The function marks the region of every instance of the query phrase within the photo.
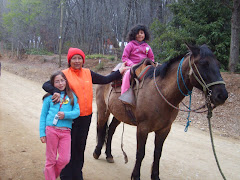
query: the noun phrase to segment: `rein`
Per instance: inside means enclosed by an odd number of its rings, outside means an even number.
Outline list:
[[[203,112],[198,112],[198,110],[203,108],[204,107],[206,106],[204,105],[201,107],[194,110],[187,110],[181,109],[175,106],[168,101],[161,92],[156,82],[156,68],[155,66],[154,73],[154,77],[153,75],[154,79],[154,83],[157,90],[160,95],[168,105],[177,110],[185,112],[190,112],[201,113]]]

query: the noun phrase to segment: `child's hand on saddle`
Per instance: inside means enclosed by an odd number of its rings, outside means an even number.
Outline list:
[[[40,139],[42,143],[46,143],[46,137],[44,136],[42,137],[40,137]]]
[[[121,74],[125,74],[123,73],[132,67],[126,66],[126,62],[122,63],[122,64],[119,70]]]
[[[60,93],[54,93],[52,97],[52,100],[54,103],[55,104],[59,102],[60,102]]]

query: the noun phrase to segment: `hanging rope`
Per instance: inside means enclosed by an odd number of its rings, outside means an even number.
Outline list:
[[[125,164],[128,163],[128,158],[126,153],[123,149],[123,141],[124,127],[124,122],[123,124],[123,128],[121,140],[121,149],[123,153],[125,162]]]
[[[183,57],[180,62],[178,67],[177,76],[177,82],[178,88],[182,94],[182,95],[187,96],[189,96],[189,106],[187,107],[189,110],[188,114],[187,121],[184,131],[186,132],[188,131],[188,127],[190,126],[191,119],[190,121],[191,105],[191,103],[192,91],[189,90],[186,85],[184,79],[182,72],[182,64],[184,60],[184,57]],[[181,79],[186,90],[187,90],[187,94],[183,93],[183,91],[181,89],[179,81],[179,74],[181,75]]]
[[[189,109],[190,111],[188,113],[187,121],[184,131],[187,132],[188,131],[188,127],[190,126],[191,119],[190,121],[191,106],[191,97],[192,97],[190,93],[189,100]]]
[[[219,171],[221,174],[223,179],[226,180],[226,179],[222,171],[219,163],[218,160],[215,150],[213,139],[211,124],[210,120],[212,116],[212,110],[211,103],[209,102],[207,102],[208,113],[207,115],[209,127],[209,130],[211,142],[213,153],[218,167]]]

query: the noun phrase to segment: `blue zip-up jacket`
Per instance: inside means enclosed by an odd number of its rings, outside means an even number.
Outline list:
[[[76,118],[80,115],[80,111],[78,103],[77,98],[73,92],[74,100],[74,104],[72,107],[71,102],[68,96],[65,97],[65,101],[62,104],[61,108],[60,109],[60,104],[63,100],[65,92],[64,94],[63,90],[61,93],[60,103],[59,101],[59,103],[55,104],[52,101],[52,95],[50,95],[44,98],[43,103],[40,119],[39,132],[40,130],[40,137],[46,136],[45,130],[46,128],[46,126],[56,126],[54,125],[53,124],[53,120],[58,111],[64,112],[64,119],[59,119],[57,124],[55,125],[58,127],[67,127],[71,129],[72,127],[72,120]]]

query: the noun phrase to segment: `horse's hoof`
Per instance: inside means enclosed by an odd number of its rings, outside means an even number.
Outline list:
[[[131,180],[140,180],[140,177],[136,177],[138,178],[131,177]]]
[[[106,159],[108,163],[114,163],[114,161],[113,157],[107,157]]]
[[[160,179],[158,175],[153,176],[152,174],[151,176],[151,180],[160,180]]]
[[[152,180],[160,180],[160,178],[158,177],[154,178],[150,179]]]
[[[97,155],[94,151],[93,156],[95,159],[98,159],[100,155]]]

